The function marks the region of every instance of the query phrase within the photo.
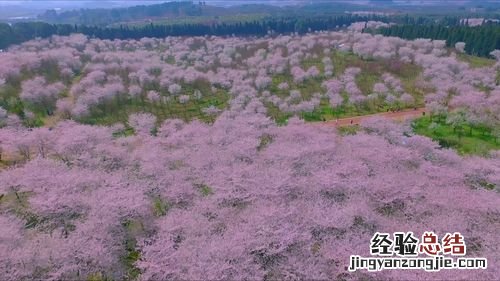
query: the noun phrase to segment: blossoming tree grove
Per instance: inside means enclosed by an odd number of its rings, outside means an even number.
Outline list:
[[[466,47],[458,42],[454,50],[447,49],[442,41],[421,39],[411,41],[358,32],[359,23],[344,31],[258,37],[168,37],[163,39],[119,40],[99,40],[77,35],[29,41],[0,54],[0,276],[9,280],[49,279],[54,280],[293,280],[314,279],[337,280],[494,280],[500,275],[498,232],[500,225],[500,154],[497,149],[484,156],[464,156],[412,131],[411,124],[377,117],[364,119],[354,134],[346,134],[334,126],[324,126],[308,122],[371,114],[393,110],[423,108],[436,120],[443,118],[458,128],[464,122],[493,135],[500,127],[500,89],[497,78],[499,63],[477,69],[457,57]],[[430,229],[437,233],[460,232],[467,238],[469,256],[489,258],[487,270],[425,272],[415,271],[348,272],[346,268],[350,254],[369,255],[368,240],[377,232],[412,231],[419,234]]]

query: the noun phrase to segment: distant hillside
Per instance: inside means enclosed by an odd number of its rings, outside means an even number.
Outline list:
[[[170,2],[160,4],[135,6],[126,8],[100,9],[82,9],[58,13],[54,10],[49,10],[38,16],[38,19],[44,21],[52,23],[66,23],[92,25],[105,25],[116,22],[132,21],[142,19],[161,17],[197,16],[203,15],[203,4],[196,5],[191,2]]]
[[[51,9],[39,15],[36,20],[54,24],[73,24],[97,26],[118,26],[122,24],[133,25],[140,25],[146,23],[169,24],[211,22],[221,22],[228,19],[232,22],[240,17],[242,21],[251,20],[258,20],[265,17],[322,16],[340,15],[348,12],[362,11],[366,14],[372,12],[380,14],[392,14],[449,15],[462,15],[462,17],[486,17],[497,18],[500,5],[493,2],[484,1],[472,2],[462,1],[398,0],[385,0],[345,1],[314,0],[292,1],[295,5],[271,5],[277,1],[240,1],[226,0],[234,4],[219,6],[214,4],[224,1],[208,0],[204,1],[180,1],[115,8],[99,8],[57,11]],[[279,1],[285,3],[289,2]]]
[[[278,6],[256,2],[251,2],[247,4],[228,6],[220,6],[210,5],[208,1],[183,1],[181,2],[169,2],[158,4],[134,6],[130,7],[106,9],[102,8],[90,9],[82,9],[69,11],[57,12],[54,10],[49,10],[38,16],[37,20],[55,24],[75,24],[105,26],[115,24],[145,22],[176,23],[176,20],[189,18],[228,17],[232,17],[240,15],[294,16],[313,15],[338,15],[343,14],[347,11],[366,10],[380,9],[380,7],[366,6],[356,4],[340,2],[312,2],[306,1],[302,5]]]
[[[142,5],[124,8],[102,9],[82,9],[58,13],[54,10],[49,10],[38,16],[38,20],[51,23],[62,23],[92,25],[108,25],[113,23],[132,22],[141,20],[172,19],[188,17],[211,16],[219,16],[232,15],[236,12],[241,13],[257,13],[278,11],[281,8],[267,5],[246,5],[238,8],[232,7],[227,8],[223,7],[211,6],[202,1],[198,2],[185,1],[181,2],[171,2],[149,5]]]

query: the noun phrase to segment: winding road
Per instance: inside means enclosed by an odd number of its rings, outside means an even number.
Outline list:
[[[340,126],[359,125],[363,121],[370,118],[375,117],[383,117],[398,121],[403,121],[411,118],[415,118],[423,115],[425,111],[425,108],[419,108],[415,109],[404,110],[397,112],[385,112],[368,115],[365,115],[347,118],[343,118],[335,120],[335,119],[323,122],[315,122],[314,125]]]

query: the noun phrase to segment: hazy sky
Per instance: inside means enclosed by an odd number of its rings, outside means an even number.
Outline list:
[[[122,0],[96,0],[92,1],[88,0],[49,0],[51,1],[43,0],[0,0],[0,5],[20,5],[39,4],[43,3],[48,4],[73,5],[79,5],[92,2],[104,2],[117,4],[126,5],[141,3],[147,4],[148,3],[168,2],[171,0],[134,0],[130,1]],[[368,2],[371,0],[203,0],[209,2],[223,2],[228,4],[233,3],[239,3],[244,2],[251,3],[260,2],[258,3],[267,2],[347,2],[356,3]],[[451,3],[462,2],[471,2],[471,0],[425,0],[392,0],[395,2],[447,2]],[[193,2],[197,2],[197,0],[193,0]],[[490,2],[497,2],[492,0]],[[183,0],[176,0],[181,1]]]
[[[67,9],[72,8],[89,7],[111,7],[130,6],[142,4],[152,4],[172,1],[170,0],[133,0],[129,1],[109,0],[58,0],[60,1],[54,0],[49,1],[43,0],[0,0],[0,6],[15,6],[36,9],[61,7]],[[302,3],[327,2],[345,2],[365,4],[371,1],[369,0],[202,0],[206,2],[217,5],[235,5],[249,3],[266,3],[280,5]],[[400,4],[404,3],[409,4],[426,4],[442,2],[446,2],[452,4],[462,4],[465,2],[473,2],[469,0],[393,0],[393,2]],[[192,0],[196,3],[199,0]],[[498,1],[488,1],[491,2],[499,2]]]

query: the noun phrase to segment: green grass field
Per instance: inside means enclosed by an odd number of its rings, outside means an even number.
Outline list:
[[[457,55],[457,59],[464,62],[468,63],[470,66],[474,68],[489,67],[493,66],[496,62],[495,60],[482,57],[474,56],[466,54],[460,53]]]
[[[201,111],[210,106],[214,106],[219,109],[223,110],[227,107],[227,103],[229,99],[229,95],[224,90],[220,90],[213,94],[204,95],[201,99],[197,100],[191,97],[189,101],[183,104],[178,101],[177,97],[169,102],[165,103],[159,102],[153,103],[143,98],[132,99],[124,98],[118,98],[111,102],[100,104],[91,109],[91,114],[87,117],[81,118],[79,121],[86,124],[112,125],[118,122],[126,123],[130,114],[138,112],[147,112],[156,116],[159,123],[167,119],[171,119],[175,118],[189,121],[196,119],[206,123],[210,123],[214,121],[214,116],[208,116]]]
[[[492,150],[496,150],[500,149],[500,139],[495,139],[495,137],[488,133],[468,126],[463,127],[462,133],[454,131],[452,127],[442,122],[436,122],[437,125],[431,126],[432,122],[430,117],[423,117],[414,121],[413,126],[415,133],[429,137],[438,142],[439,142],[442,147],[449,147],[457,150],[459,154],[466,155],[471,154],[485,156]]]
[[[352,125],[350,126],[343,126],[337,127],[337,131],[340,135],[344,136],[351,135],[356,135],[360,130],[360,126]]]

